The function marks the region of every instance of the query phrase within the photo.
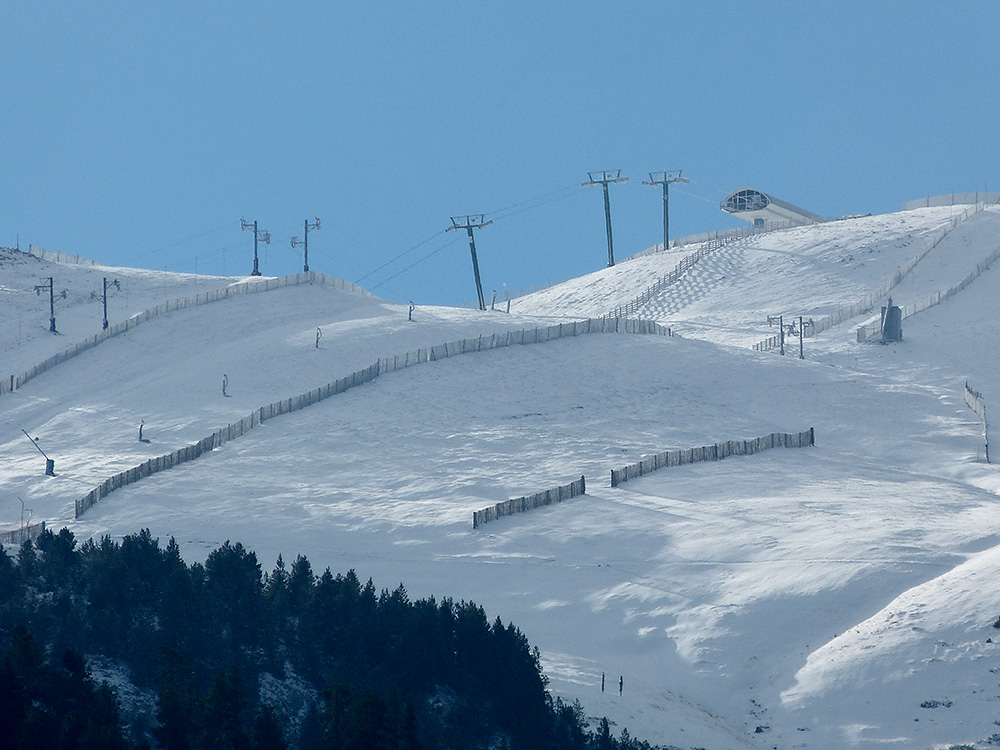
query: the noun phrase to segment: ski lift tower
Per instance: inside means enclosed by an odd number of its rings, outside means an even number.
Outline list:
[[[301,244],[304,248],[304,257],[303,272],[309,272],[308,259],[308,234],[310,229],[321,229],[321,220],[317,217],[314,223],[310,224],[307,218],[304,223],[304,238],[302,242],[298,242],[297,237],[293,236],[291,239],[291,246],[294,248]]]
[[[270,245],[270,232],[266,230],[259,230],[257,221],[256,220],[251,224],[245,221],[245,219],[241,219],[242,229],[245,230],[252,229],[254,233],[254,259],[252,276],[260,276],[258,257],[258,240],[262,241]]]
[[[688,183],[689,179],[681,177],[682,170],[676,170],[674,171],[649,172],[650,181],[643,181],[643,184],[653,186],[662,185],[663,193],[663,250],[667,250],[669,246],[669,213],[668,209],[669,201],[669,194],[668,189],[670,183]]]
[[[584,182],[581,186],[588,186],[601,184],[603,188],[609,261],[608,267],[614,266],[613,240],[608,185],[614,183],[620,183],[627,182],[629,178],[620,176],[621,170],[604,170],[599,172],[588,172],[589,182]]]
[[[446,231],[458,230],[463,228],[467,230],[478,297],[479,309],[485,311],[486,307],[483,293],[476,249],[474,239],[473,229],[489,226],[493,221],[484,221],[484,214],[451,217],[452,225]]]
[[[54,313],[54,281],[53,277],[48,277],[47,282],[42,284],[33,286],[37,296],[40,296],[41,292],[47,288],[49,292],[50,302],[50,332],[57,333],[56,325],[56,321]]]

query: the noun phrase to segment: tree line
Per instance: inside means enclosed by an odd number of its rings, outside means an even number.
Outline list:
[[[355,572],[317,574],[303,555],[288,566],[280,556],[273,570],[265,574],[254,552],[229,541],[209,554],[204,564],[186,564],[173,538],[164,547],[146,529],[116,542],[107,537],[80,545],[66,528],[57,533],[47,530],[9,555],[0,545],[0,726],[11,748],[71,748],[196,750],[441,750],[453,748],[503,748],[507,750],[653,750],[624,731],[617,738],[604,718],[591,730],[581,705],[550,696],[537,651],[514,624],[493,620],[476,603],[432,598],[411,600],[402,584],[392,591],[361,582]],[[129,700],[108,683],[126,684]],[[102,664],[101,680],[94,676],[89,664]],[[281,684],[278,694],[264,687]]]

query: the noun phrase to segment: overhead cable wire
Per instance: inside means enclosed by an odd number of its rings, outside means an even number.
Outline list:
[[[581,187],[577,184],[573,184],[545,194],[532,198],[498,209],[485,213],[484,216],[491,216],[505,212],[515,208],[518,208],[527,204],[532,203],[569,190]]]
[[[157,249],[138,254],[133,257],[140,258],[155,254],[188,242],[192,240],[200,238],[219,231],[225,228],[235,225],[237,222],[227,222],[227,223],[201,233],[174,242]]]
[[[455,291],[442,285],[436,280],[428,277],[418,272],[414,271],[410,274],[413,278],[421,282],[426,287],[430,287],[445,296],[452,294]]]
[[[448,242],[408,266],[404,268],[375,285],[369,288],[369,292],[373,290],[411,269],[441,251],[462,239],[461,236],[456,236]]]
[[[495,221],[527,211],[577,194],[584,191],[582,187],[575,184],[504,207],[485,214],[484,217],[492,216],[491,221]],[[429,243],[447,231],[447,229],[438,232],[395,256],[357,279],[353,283],[359,283],[365,279],[392,264],[408,254]],[[370,288],[374,289],[421,263],[455,242],[457,238],[421,258]],[[560,195],[572,189],[572,193]]]
[[[690,184],[697,185],[707,188],[716,192],[722,195],[728,195],[731,191],[715,187],[702,182],[700,182],[693,180],[689,180]]]
[[[586,188],[580,187],[573,192],[538,203],[495,217],[492,221],[496,221],[502,219],[521,213],[567,198],[572,197],[586,191]]]
[[[406,250],[355,280],[355,284],[359,283],[363,280],[395,262],[411,252],[428,243],[445,233],[446,230],[442,230]]]
[[[197,258],[211,258],[227,251],[235,249],[244,246],[244,242],[242,240],[224,246],[208,249],[193,255],[189,255],[184,258],[173,258],[169,266],[175,268],[179,267],[187,262]]]
[[[702,196],[680,188],[675,188],[676,191],[685,195],[699,199],[718,207],[720,202],[718,200],[706,198]]]

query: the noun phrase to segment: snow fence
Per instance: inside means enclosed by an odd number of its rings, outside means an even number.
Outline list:
[[[972,389],[966,380],[964,390],[964,395],[965,401],[969,408],[979,417],[983,424],[983,437],[985,452],[985,461],[990,464],[989,452],[988,431],[988,424],[986,412],[986,406],[983,400],[983,394],[977,391]]]
[[[313,284],[373,298],[371,293],[346,280],[310,271],[288,276],[245,281],[217,290],[166,302],[154,308],[150,308],[104,330],[64,351],[51,356],[20,375],[12,375],[0,381],[0,395],[16,390],[33,378],[62,363],[96,346],[106,340],[124,333],[140,324],[165,313],[202,305],[242,295],[268,291],[303,284]],[[43,251],[46,258],[61,257],[62,254]]]
[[[29,249],[28,254],[45,261],[67,264],[76,265],[94,266],[98,265],[94,260],[85,258],[75,255],[64,253],[49,251],[29,244]]]
[[[896,270],[892,277],[861,300],[849,305],[838,307],[833,314],[814,319],[807,336],[814,336],[871,310],[895,288],[929,252],[935,248],[949,233],[973,215],[984,209],[984,204],[980,203],[965,210],[959,215],[951,219],[948,224],[933,234],[930,243],[923,251]],[[767,338],[753,345],[753,350],[762,352],[780,348],[780,334]]]
[[[995,193],[975,191],[964,193],[954,193],[908,201],[903,201],[902,210],[907,211],[925,207],[938,207],[968,204],[976,204],[982,202],[986,204],[995,204],[1000,203],[1000,193]]]
[[[618,307],[608,313],[604,317],[625,317],[637,311],[665,288],[674,284],[701,260],[732,241],[763,233],[761,229],[753,227],[744,227],[731,234],[727,234],[722,238],[716,238],[705,243],[695,252],[682,258],[671,272],[658,279],[635,298],[626,304]]]
[[[36,539],[46,528],[46,523],[43,521],[36,524],[27,524],[18,529],[2,532],[0,532],[0,545],[16,545],[20,546],[24,541]]]
[[[611,486],[616,487],[626,481],[640,477],[662,468],[705,461],[717,461],[731,455],[751,455],[767,449],[779,447],[802,447],[814,445],[814,428],[798,433],[773,433],[769,435],[748,440],[731,440],[711,445],[660,453],[619,469],[611,471]]]
[[[531,495],[508,500],[478,511],[473,511],[473,528],[475,529],[484,524],[502,517],[525,512],[536,508],[553,504],[581,495],[586,494],[586,479],[582,475],[579,480]]]
[[[652,321],[642,320],[597,318],[463,339],[380,359],[367,367],[313,390],[260,407],[247,416],[188,446],[152,459],[108,478],[75,503],[75,517],[80,518],[82,514],[112,492],[154,474],[195,459],[244,434],[268,419],[304,408],[354,387],[370,382],[385,373],[454,356],[515,345],[539,343],[593,333],[616,333],[671,336],[670,330]]]
[[[973,281],[992,266],[1000,257],[1000,246],[977,265],[975,270],[970,272],[962,281],[943,291],[936,292],[917,302],[906,305],[901,308],[901,315],[904,319],[937,305],[963,290]],[[860,344],[881,333],[882,327],[881,314],[877,318],[857,328],[857,340]]]

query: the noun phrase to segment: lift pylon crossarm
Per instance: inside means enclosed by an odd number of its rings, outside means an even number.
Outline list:
[[[657,172],[649,172],[649,181],[643,181],[643,184],[653,186],[662,185],[665,183],[689,183],[690,179],[682,177],[682,170],[668,170]]]
[[[600,184],[604,185],[611,184],[621,183],[629,181],[629,177],[620,177],[621,170],[603,170],[599,172],[595,171],[588,171],[589,182],[580,183],[583,186],[588,186]]]
[[[484,221],[484,214],[468,215],[464,216],[450,217],[453,225],[444,231],[450,231],[459,229],[482,228],[493,224],[492,220],[488,221]]]

